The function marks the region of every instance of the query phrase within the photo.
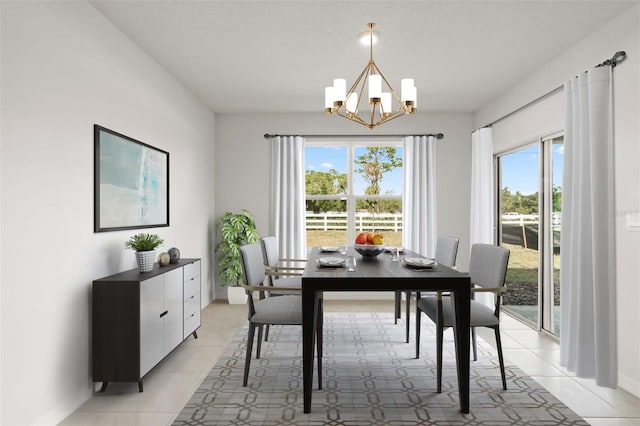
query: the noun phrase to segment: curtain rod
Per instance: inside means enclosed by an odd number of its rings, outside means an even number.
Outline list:
[[[490,127],[495,124],[526,108],[542,100],[547,97],[552,95],[558,92],[564,88],[564,84],[563,84],[538,97],[513,111],[512,111],[492,122],[482,127]],[[613,68],[615,68],[617,64],[625,60],[626,58],[626,51],[619,51],[614,54],[612,58],[606,60],[598,64],[594,67],[610,66]]]
[[[438,139],[443,139],[444,136],[443,133],[427,133],[423,134],[375,134],[371,135],[355,134],[327,134],[305,135],[292,135],[295,136],[300,136],[306,138],[312,138],[316,137],[321,138],[334,138],[357,137],[359,138],[364,137],[368,138],[383,137],[394,137],[417,136],[432,136]],[[264,136],[265,139],[270,139],[274,137],[281,136],[293,136],[289,135],[271,134],[265,133]]]

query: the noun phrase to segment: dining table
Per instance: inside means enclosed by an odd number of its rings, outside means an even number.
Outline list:
[[[406,249],[398,259],[392,259],[391,254],[384,252],[374,257],[362,256],[354,251],[354,247],[349,246],[345,255],[332,253],[319,247],[312,247],[308,257],[308,261],[302,276],[303,379],[303,397],[304,413],[311,413],[314,355],[316,330],[322,331],[322,294],[326,291],[336,292],[397,291],[449,291],[454,312],[454,333],[460,412],[469,414],[470,336],[470,311],[471,285],[469,275],[434,262],[430,267],[420,268],[411,267],[410,263],[405,260],[425,257]],[[357,260],[355,270],[350,271],[337,258],[353,257]]]

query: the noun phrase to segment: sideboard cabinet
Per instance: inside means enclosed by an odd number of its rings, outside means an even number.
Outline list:
[[[141,273],[137,268],[93,281],[92,302],[92,359],[93,381],[102,383],[101,392],[105,390],[109,382],[137,381],[141,393],[143,389],[142,378],[168,354],[191,335],[197,338],[197,330],[200,326],[200,285],[200,259],[181,259],[176,263],[161,267],[156,264],[151,272]]]

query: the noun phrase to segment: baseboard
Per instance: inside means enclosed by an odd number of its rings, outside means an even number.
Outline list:
[[[61,407],[57,407],[51,410],[42,416],[32,424],[43,425],[57,425],[74,412],[93,396],[88,387],[86,392],[81,392],[77,394],[72,398],[68,399]],[[91,387],[95,386],[95,383],[91,382]]]
[[[637,381],[628,376],[618,373],[618,387],[626,391],[639,398],[640,398],[640,382]]]

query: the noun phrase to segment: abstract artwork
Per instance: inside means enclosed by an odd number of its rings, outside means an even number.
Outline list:
[[[169,226],[169,153],[98,125],[94,125],[94,232],[102,232],[131,229]]]

